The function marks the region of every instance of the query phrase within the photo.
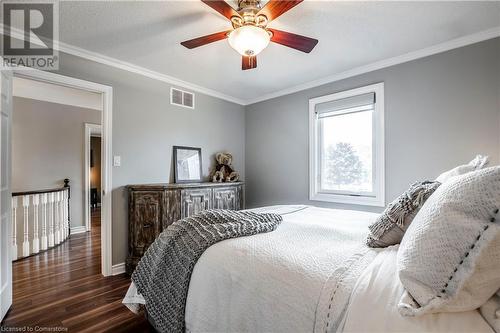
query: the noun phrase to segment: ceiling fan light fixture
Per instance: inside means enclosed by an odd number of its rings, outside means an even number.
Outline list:
[[[270,41],[271,36],[269,34],[265,29],[252,25],[245,25],[235,29],[229,33],[228,40],[230,46],[240,54],[244,56],[255,56],[267,47]]]

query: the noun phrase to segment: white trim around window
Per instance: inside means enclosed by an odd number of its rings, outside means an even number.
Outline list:
[[[309,152],[309,175],[310,191],[309,200],[372,206],[385,206],[385,172],[384,141],[384,83],[378,83],[367,86],[315,98],[309,100],[309,139],[310,143]],[[328,191],[320,189],[321,156],[319,135],[320,133],[320,123],[317,110],[319,104],[329,103],[355,97],[360,97],[367,94],[374,94],[373,114],[372,123],[372,173],[373,191],[369,193],[357,192]],[[338,114],[346,114],[345,110],[342,109],[331,112]]]

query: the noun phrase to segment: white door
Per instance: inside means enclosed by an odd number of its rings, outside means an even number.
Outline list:
[[[0,89],[1,93],[0,114],[0,320],[2,320],[12,303],[12,262],[10,253],[12,232],[11,227],[11,189],[10,185],[11,173],[11,138],[12,102],[12,72],[1,69]]]

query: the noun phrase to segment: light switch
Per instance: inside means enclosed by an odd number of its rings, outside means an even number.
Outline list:
[[[117,167],[121,166],[121,156],[114,156],[113,159],[113,166]]]

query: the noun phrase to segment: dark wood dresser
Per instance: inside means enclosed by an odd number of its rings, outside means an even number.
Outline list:
[[[171,184],[155,184],[133,185],[127,186],[129,197],[129,252],[126,261],[126,274],[131,274],[142,256],[150,245],[167,226],[180,219],[190,216],[207,209],[223,209],[238,210],[243,209],[243,182],[229,183],[210,183]]]

